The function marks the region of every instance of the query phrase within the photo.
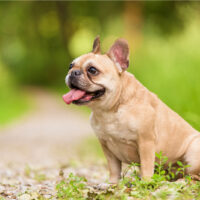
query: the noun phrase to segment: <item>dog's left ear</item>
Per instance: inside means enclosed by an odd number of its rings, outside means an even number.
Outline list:
[[[92,52],[96,54],[100,54],[101,53],[100,46],[100,36],[97,36],[94,41],[93,44],[93,48]]]
[[[128,68],[129,64],[129,49],[127,41],[123,39],[119,39],[115,41],[115,42],[110,49],[107,54],[115,63],[117,67],[118,67],[120,72],[122,72]]]

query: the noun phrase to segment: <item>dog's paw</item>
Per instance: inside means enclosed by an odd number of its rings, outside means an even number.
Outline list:
[[[101,183],[99,184],[94,186],[94,189],[101,190],[106,190],[112,186],[112,184],[106,183]]]

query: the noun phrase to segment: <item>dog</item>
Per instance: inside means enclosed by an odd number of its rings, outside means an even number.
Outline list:
[[[71,90],[62,97],[67,104],[73,103],[79,105],[86,105],[92,110],[91,119],[91,124],[99,140],[108,163],[110,175],[109,182],[113,184],[117,183],[121,177],[121,171],[122,163],[130,163],[135,162],[140,164],[141,178],[148,180],[154,175],[154,164],[156,160],[155,153],[161,152],[168,158],[168,162],[175,163],[180,161],[190,166],[186,169],[186,173],[192,175],[198,175],[200,172],[200,133],[191,126],[182,118],[161,101],[157,96],[146,88],[130,73],[126,71],[129,65],[129,50],[128,43],[123,39],[117,39],[106,54],[101,54],[99,37],[96,37],[93,44],[93,48],[92,52],[83,55],[75,59],[70,65],[68,74],[66,77],[65,82]]]

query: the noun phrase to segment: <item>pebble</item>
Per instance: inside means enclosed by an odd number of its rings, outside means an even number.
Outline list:
[[[28,194],[24,194],[22,195],[17,199],[22,200],[31,200],[31,196]]]
[[[63,177],[60,177],[59,174],[60,169],[58,166],[53,168],[43,168],[39,166],[36,167],[32,166],[30,168],[30,172],[31,176],[27,176],[24,172],[25,167],[20,165],[8,166],[2,166],[0,173],[1,177],[0,182],[0,196],[4,197],[7,200],[13,199],[23,200],[27,200],[38,199],[39,196],[48,199],[56,199],[56,186],[59,181],[63,179],[67,179],[69,174],[72,173],[76,175],[84,176],[88,180],[88,184],[92,183],[92,184],[102,182],[102,179],[106,177],[107,173],[105,167],[101,165],[96,166],[90,165],[92,166],[82,167],[75,167],[67,166],[64,168],[62,168],[63,173]],[[43,174],[48,178],[41,181],[36,180],[35,177],[36,174]]]

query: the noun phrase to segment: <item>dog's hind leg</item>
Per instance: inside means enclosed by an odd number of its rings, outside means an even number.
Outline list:
[[[185,156],[185,160],[187,164],[188,165],[190,166],[186,169],[186,173],[190,175],[198,175],[196,176],[200,175],[200,132],[198,137],[198,134],[197,137],[190,143],[186,153]]]

